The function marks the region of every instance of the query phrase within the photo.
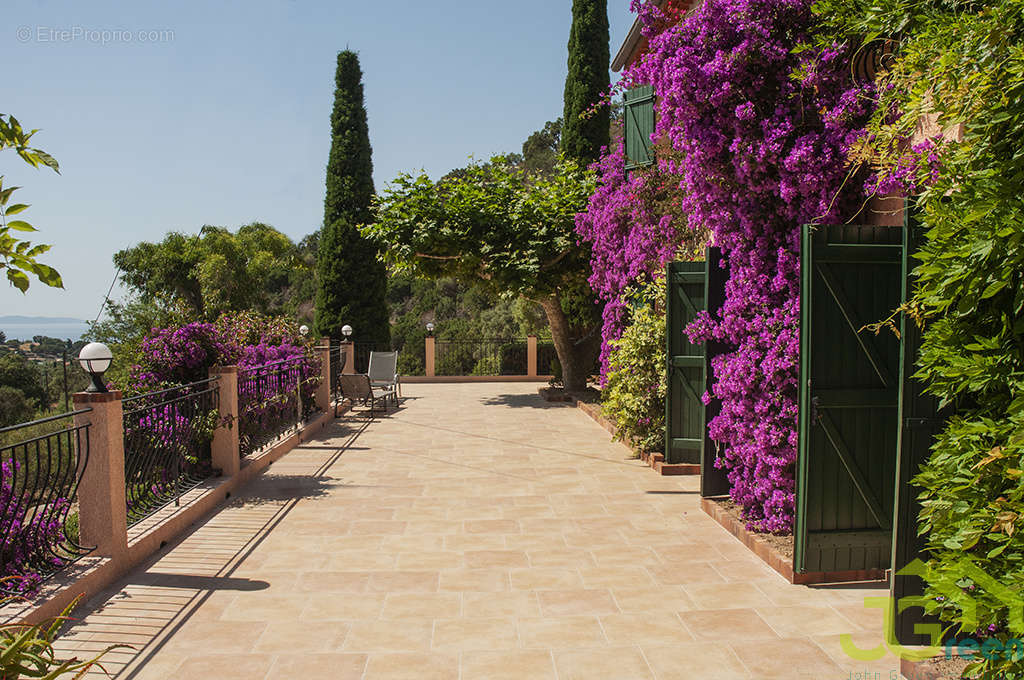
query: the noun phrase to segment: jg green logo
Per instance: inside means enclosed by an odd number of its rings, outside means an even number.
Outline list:
[[[919,661],[945,653],[947,657],[952,657],[955,643],[958,656],[970,657],[978,653],[990,659],[1002,654],[1009,659],[1024,659],[1024,642],[1014,639],[1004,642],[993,639],[982,641],[967,639],[942,645],[942,627],[938,624],[918,624],[914,626],[914,634],[929,636],[930,644],[924,647],[907,648],[890,639],[868,651],[857,647],[850,634],[840,635],[840,644],[845,654],[858,661],[876,661],[891,653],[899,658]],[[964,579],[969,579],[990,596],[999,600],[1008,610],[1008,622],[1011,630],[1024,630],[1024,598],[983,571],[967,557],[956,565],[956,572]],[[920,560],[915,560],[896,573],[901,576],[917,576],[928,580],[933,589],[948,600],[955,600],[962,613],[960,617],[963,630],[975,630],[979,627],[978,606],[952,579],[928,579],[929,574],[926,564]],[[864,597],[864,607],[871,609],[884,609],[885,631],[893,631],[894,615],[913,607],[923,607],[931,601],[923,596],[907,596],[899,599],[894,605],[891,597]]]

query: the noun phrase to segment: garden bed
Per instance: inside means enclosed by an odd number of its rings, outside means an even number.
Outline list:
[[[907,659],[901,659],[901,674],[908,680],[960,680],[963,676],[963,670],[971,661],[959,657],[947,658],[942,656],[920,661],[914,661]]]
[[[791,583],[806,585],[824,583],[875,581],[885,581],[885,572],[877,569],[830,572],[812,572],[796,573],[793,568],[793,537],[758,532],[748,529],[737,505],[726,497],[701,498],[702,509],[739,540],[774,570]]]

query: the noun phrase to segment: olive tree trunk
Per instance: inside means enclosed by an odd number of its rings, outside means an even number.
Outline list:
[[[574,342],[569,322],[557,296],[549,296],[540,300],[541,306],[545,312],[558,358],[561,365],[564,386],[567,391],[580,391],[585,389],[587,384],[589,363],[585,359],[586,352]]]

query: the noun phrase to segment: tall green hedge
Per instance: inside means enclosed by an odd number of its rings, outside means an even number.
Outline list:
[[[372,175],[372,151],[369,138],[361,71],[358,54],[347,50],[337,55],[335,100],[331,118],[332,143],[327,167],[324,218],[317,259],[318,288],[315,301],[317,330],[320,335],[342,339],[341,327],[347,324],[353,327],[356,342],[388,343],[390,339],[389,320],[386,302],[386,268],[377,259],[377,247],[361,236],[358,226],[370,223],[372,216],[370,206],[374,191]]]

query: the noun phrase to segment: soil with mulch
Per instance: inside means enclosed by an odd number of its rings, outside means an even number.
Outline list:
[[[595,403],[599,401],[600,393],[597,389],[587,387],[585,390],[573,391],[568,391],[560,387],[543,387],[538,390],[540,395],[545,401],[552,402],[568,402],[581,401],[585,403]]]
[[[767,543],[773,548],[782,554],[785,558],[792,559],[794,552],[794,539],[792,535],[780,535],[769,533],[764,533],[748,527],[748,531]],[[726,512],[746,525],[747,521],[743,516],[742,508],[730,499],[711,499],[716,503],[722,507]]]
[[[964,677],[963,672],[971,661],[957,656],[951,658],[939,657],[916,663],[910,675],[904,675],[910,680],[959,680]]]

